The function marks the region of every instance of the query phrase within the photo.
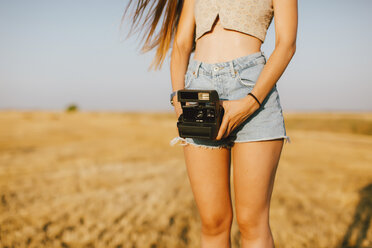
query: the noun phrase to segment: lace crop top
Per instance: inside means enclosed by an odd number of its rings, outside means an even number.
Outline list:
[[[273,18],[274,13],[273,8],[272,0],[195,0],[194,11],[196,26],[196,30],[195,41],[199,38],[206,32],[210,31],[215,20],[218,14],[222,26],[227,29],[233,29],[256,37],[264,42],[267,30]]]

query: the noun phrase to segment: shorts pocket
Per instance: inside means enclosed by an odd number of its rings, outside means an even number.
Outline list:
[[[257,58],[252,66],[249,66],[241,69],[237,71],[237,75],[239,83],[240,83],[244,86],[254,86],[261,72],[264,67],[265,63],[265,59],[264,57],[261,57]]]

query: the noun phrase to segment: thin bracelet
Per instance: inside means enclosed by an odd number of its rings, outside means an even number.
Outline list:
[[[256,97],[257,96],[252,95],[254,94],[250,92],[247,94],[250,95],[256,100],[260,107],[261,107],[261,103],[260,102]]]

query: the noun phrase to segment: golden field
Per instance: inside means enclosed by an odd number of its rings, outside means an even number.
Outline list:
[[[177,135],[175,113],[132,113],[11,111],[1,111],[0,119],[0,247],[86,247],[165,248],[199,247],[200,221],[189,183],[183,157],[182,146],[170,146],[169,141]],[[276,248],[331,248],[372,247],[372,113],[285,113],[287,132],[292,142],[284,145],[276,176],[270,211],[271,225]],[[239,232],[235,218],[232,230],[232,248],[239,248]]]

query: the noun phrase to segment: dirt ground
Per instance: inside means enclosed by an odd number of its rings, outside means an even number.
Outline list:
[[[175,113],[151,113],[57,112],[1,111],[0,119],[0,247],[126,247],[131,248],[200,247],[200,220],[190,187],[185,167],[182,146],[169,146],[169,141],[177,135]],[[284,145],[276,176],[270,211],[270,223],[277,248],[331,248],[372,247],[372,113],[285,113],[287,132],[292,142]],[[239,230],[234,218],[231,237],[233,248],[239,247]]]

